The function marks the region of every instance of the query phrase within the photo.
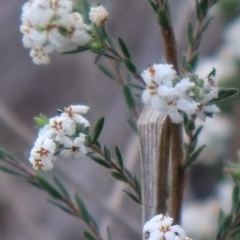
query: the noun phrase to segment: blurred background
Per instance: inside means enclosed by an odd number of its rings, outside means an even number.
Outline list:
[[[0,145],[30,166],[27,161],[29,152],[37,135],[34,119],[40,112],[50,117],[55,115],[57,109],[62,109],[72,104],[86,104],[91,108],[87,117],[92,125],[103,115],[107,118],[100,141],[110,147],[119,146],[124,153],[127,165],[140,179],[140,166],[137,138],[131,131],[126,121],[129,113],[118,85],[104,76],[94,65],[95,56],[89,52],[72,55],[52,55],[50,64],[46,66],[34,65],[29,55],[29,50],[24,48],[21,41],[22,36],[19,30],[22,0],[1,0],[0,19]],[[223,173],[223,166],[227,166],[227,161],[236,161],[240,137],[240,104],[238,96],[221,105],[222,113],[212,119],[208,119],[200,141],[206,143],[207,147],[195,165],[191,167],[187,177],[186,200],[183,210],[183,225],[189,236],[195,239],[214,239],[217,215],[220,207],[226,211],[230,208],[231,188],[231,180]],[[9,240],[72,240],[83,239],[82,232],[84,225],[71,216],[66,214],[47,202],[47,195],[20,179],[0,172],[0,239]],[[140,208],[121,191],[125,186],[112,180],[108,171],[102,168],[86,157],[80,161],[61,159],[55,164],[54,172],[68,187],[73,195],[76,191],[81,196],[89,210],[99,223],[102,233],[106,235],[106,226],[110,225],[113,239],[141,239],[141,217]],[[240,0],[219,0],[219,4],[210,11],[210,15],[215,17],[205,34],[200,48],[201,58],[197,71],[204,78],[215,66],[220,85],[239,88],[240,60]],[[153,63],[164,62],[161,38],[155,15],[146,0],[103,0],[98,2],[104,4],[110,12],[110,18],[106,26],[114,38],[121,36],[128,45],[136,64],[141,71]],[[187,50],[186,23],[195,19],[193,0],[170,0],[171,8],[180,56]]]

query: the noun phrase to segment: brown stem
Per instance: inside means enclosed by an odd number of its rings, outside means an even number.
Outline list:
[[[183,199],[184,187],[184,169],[182,168],[183,158],[184,158],[183,154],[182,141],[183,143],[182,129],[182,125],[172,123],[171,129],[172,131],[171,137],[171,141],[172,173],[172,182],[171,197],[171,201],[170,205],[171,215],[176,223],[180,223],[181,221],[181,208]]]
[[[182,135],[182,124],[175,124],[170,122],[166,126],[170,125],[171,129],[171,156],[172,160],[171,189],[170,205],[171,217],[174,217],[175,222],[180,223],[180,215],[183,196],[184,186],[184,171],[182,168],[183,157],[183,153],[182,142],[183,144]],[[173,28],[171,22],[171,17],[170,12],[167,1],[163,1],[159,0],[159,4],[165,4],[165,8],[168,16],[168,20],[171,27],[165,28],[161,27],[161,31],[163,39],[165,53],[166,61],[171,64],[173,64],[175,70],[179,74],[178,56],[175,37]]]
[[[169,145],[170,147],[171,133],[171,125],[169,124],[171,120],[170,120],[168,116],[163,125],[162,134],[161,132],[160,140],[159,153],[158,168],[157,183],[158,181],[157,198],[158,198],[157,205],[157,212],[159,213],[166,214],[167,210],[168,187],[168,181],[167,183],[168,177],[168,170],[169,160],[170,150]]]

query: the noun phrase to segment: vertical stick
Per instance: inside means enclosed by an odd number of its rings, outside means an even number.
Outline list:
[[[166,211],[167,188],[167,184],[161,184],[167,181],[167,174],[166,170],[168,167],[169,149],[164,148],[165,140],[170,142],[170,136],[169,131],[163,130],[163,124],[166,118],[166,115],[158,112],[153,109],[150,104],[146,104],[139,118],[138,123],[138,129],[141,151],[142,195],[142,222],[144,223],[148,220],[155,215],[159,213],[159,209],[165,213]],[[162,175],[161,176],[162,181],[160,184],[159,177],[159,168],[160,164],[165,166],[160,170]]]

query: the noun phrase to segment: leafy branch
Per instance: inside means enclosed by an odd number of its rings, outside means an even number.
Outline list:
[[[0,148],[0,160],[2,161],[3,165],[0,166],[0,170],[7,173],[24,178],[27,182],[36,187],[48,193],[51,198],[49,202],[61,209],[63,211],[83,221],[88,228],[90,232],[84,231],[83,233],[86,239],[93,240],[103,240],[99,232],[98,226],[81,199],[76,193],[75,196],[75,202],[71,200],[70,195],[65,187],[59,179],[55,175],[53,178],[54,184],[55,182],[56,187],[52,184],[45,178],[41,175],[35,172],[31,171],[25,166],[4,150]]]

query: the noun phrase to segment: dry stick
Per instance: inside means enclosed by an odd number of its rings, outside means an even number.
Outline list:
[[[184,157],[182,145],[183,140],[182,139],[182,125],[180,124],[169,123],[171,126],[171,147],[172,169],[171,189],[170,208],[170,214],[173,218],[176,223],[180,223],[180,219],[181,207],[183,198],[184,182],[184,171],[182,167],[183,157]],[[166,61],[169,63],[173,64],[174,68],[179,75],[178,57],[175,38],[174,32],[172,27],[170,11],[168,7],[167,2],[164,2],[166,11],[168,16],[169,26],[166,28],[161,27],[161,31],[164,45]]]

